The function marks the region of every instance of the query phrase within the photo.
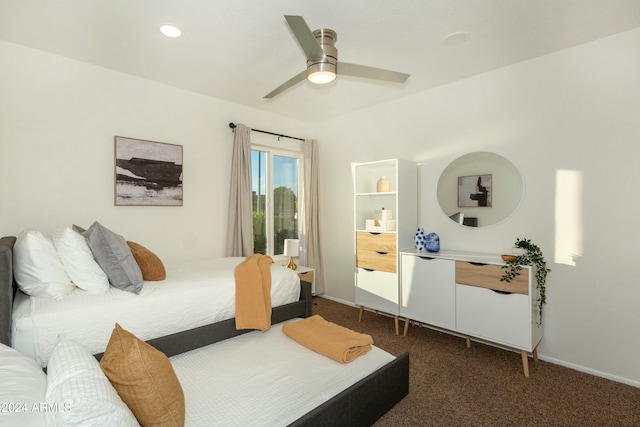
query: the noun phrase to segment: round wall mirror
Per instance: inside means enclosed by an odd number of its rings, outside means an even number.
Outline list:
[[[505,220],[515,212],[522,202],[524,195],[524,180],[519,170],[507,159],[494,153],[486,152],[476,152],[464,155],[455,160],[445,168],[438,181],[437,194],[438,201],[442,210],[450,219],[459,224],[471,227],[483,227],[497,224]]]

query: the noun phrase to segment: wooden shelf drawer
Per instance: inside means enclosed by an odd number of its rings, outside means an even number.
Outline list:
[[[396,253],[396,234],[392,233],[382,233],[356,232],[356,247],[358,251],[362,250],[366,250],[383,252]]]
[[[456,283],[461,284],[517,294],[528,295],[530,267],[524,267],[520,274],[510,282],[500,281],[500,279],[505,272],[500,265],[490,264],[475,264],[463,261],[456,261]]]
[[[357,250],[356,257],[357,267],[371,270],[391,272],[392,273],[396,273],[397,257],[395,252],[385,253],[380,253],[368,250]]]

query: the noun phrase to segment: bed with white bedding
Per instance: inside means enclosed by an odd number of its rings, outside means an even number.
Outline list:
[[[12,329],[12,346],[45,366],[60,333],[83,345],[95,354],[103,352],[114,325],[117,322],[143,340],[164,336],[233,318],[235,313],[235,292],[234,269],[244,258],[234,257],[209,260],[193,261],[167,265],[167,277],[164,281],[145,282],[138,295],[111,287],[106,293],[94,294],[78,288],[60,300],[29,297],[22,293],[17,293],[14,307]],[[271,264],[271,300],[274,307],[298,301],[300,296],[299,277],[291,270],[276,264]]]
[[[264,333],[256,331],[172,357],[171,362],[185,393],[186,412],[185,427],[214,427],[287,426],[342,391],[395,359],[392,355],[374,346],[371,351],[347,364],[341,364],[323,355],[310,351],[284,334],[281,322]]]
[[[235,319],[231,318],[151,339],[146,341],[170,357],[176,373],[183,384],[188,417],[187,425],[211,425],[221,409],[217,401],[227,395],[227,384],[253,386],[244,379],[238,382],[238,372],[253,370],[260,364],[260,371],[269,375],[279,370],[278,378],[271,377],[257,394],[266,407],[279,407],[272,425],[313,426],[367,426],[373,423],[407,394],[409,385],[409,354],[394,357],[376,348],[361,358],[360,362],[341,365],[298,345],[282,335],[278,323],[291,319],[311,316],[311,285],[300,281],[300,300],[273,308],[271,331],[264,333],[235,329]],[[0,342],[10,342],[13,299],[17,289],[12,272],[12,251],[15,237],[0,238]],[[237,407],[225,412],[226,425],[259,425],[243,418],[246,408]],[[9,400],[15,403],[24,396],[25,390],[2,389],[0,393],[0,405]],[[9,417],[8,425],[21,425],[19,414],[0,413],[0,417]],[[304,396],[315,396],[306,406],[298,408],[295,400],[300,393]],[[331,391],[312,389],[312,384],[321,383],[323,379],[332,384]],[[258,356],[260,360],[242,360],[234,351]],[[24,370],[20,368],[14,372],[21,379],[15,383],[27,384]],[[276,384],[279,389],[292,390],[295,396],[279,398],[281,392],[275,389]],[[39,390],[36,397],[24,401],[45,404],[41,399],[45,391]],[[7,374],[7,366],[0,356],[0,378]],[[210,395],[212,387],[222,387],[223,396]],[[230,361],[237,362],[234,369],[217,369]],[[366,369],[348,373],[344,368],[357,370],[358,365],[367,365]],[[236,397],[242,403],[252,405],[252,401]],[[14,369],[12,364],[8,365],[9,377]],[[270,337],[276,337],[274,342],[266,341]],[[271,353],[281,347],[282,353]],[[239,396],[251,390],[245,389]],[[241,421],[234,421],[237,416]]]

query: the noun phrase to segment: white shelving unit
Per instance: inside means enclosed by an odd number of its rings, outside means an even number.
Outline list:
[[[356,255],[355,282],[355,303],[361,307],[360,320],[362,316],[362,311],[366,308],[395,315],[396,333],[399,333],[398,321],[400,292],[399,285],[399,248],[413,246],[413,238],[417,225],[417,168],[415,163],[397,159],[352,164],[354,179],[354,223]],[[395,231],[372,231],[366,229],[366,220],[374,219],[376,210],[391,210],[396,224]],[[389,180],[389,192],[376,192],[377,182],[383,175]]]

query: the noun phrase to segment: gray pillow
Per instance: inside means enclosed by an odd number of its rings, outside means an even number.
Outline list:
[[[89,247],[96,261],[106,274],[111,285],[119,289],[137,294],[141,291],[143,283],[143,279],[141,271],[131,251],[124,238],[108,229],[96,221],[87,230],[82,233],[85,237]]]

